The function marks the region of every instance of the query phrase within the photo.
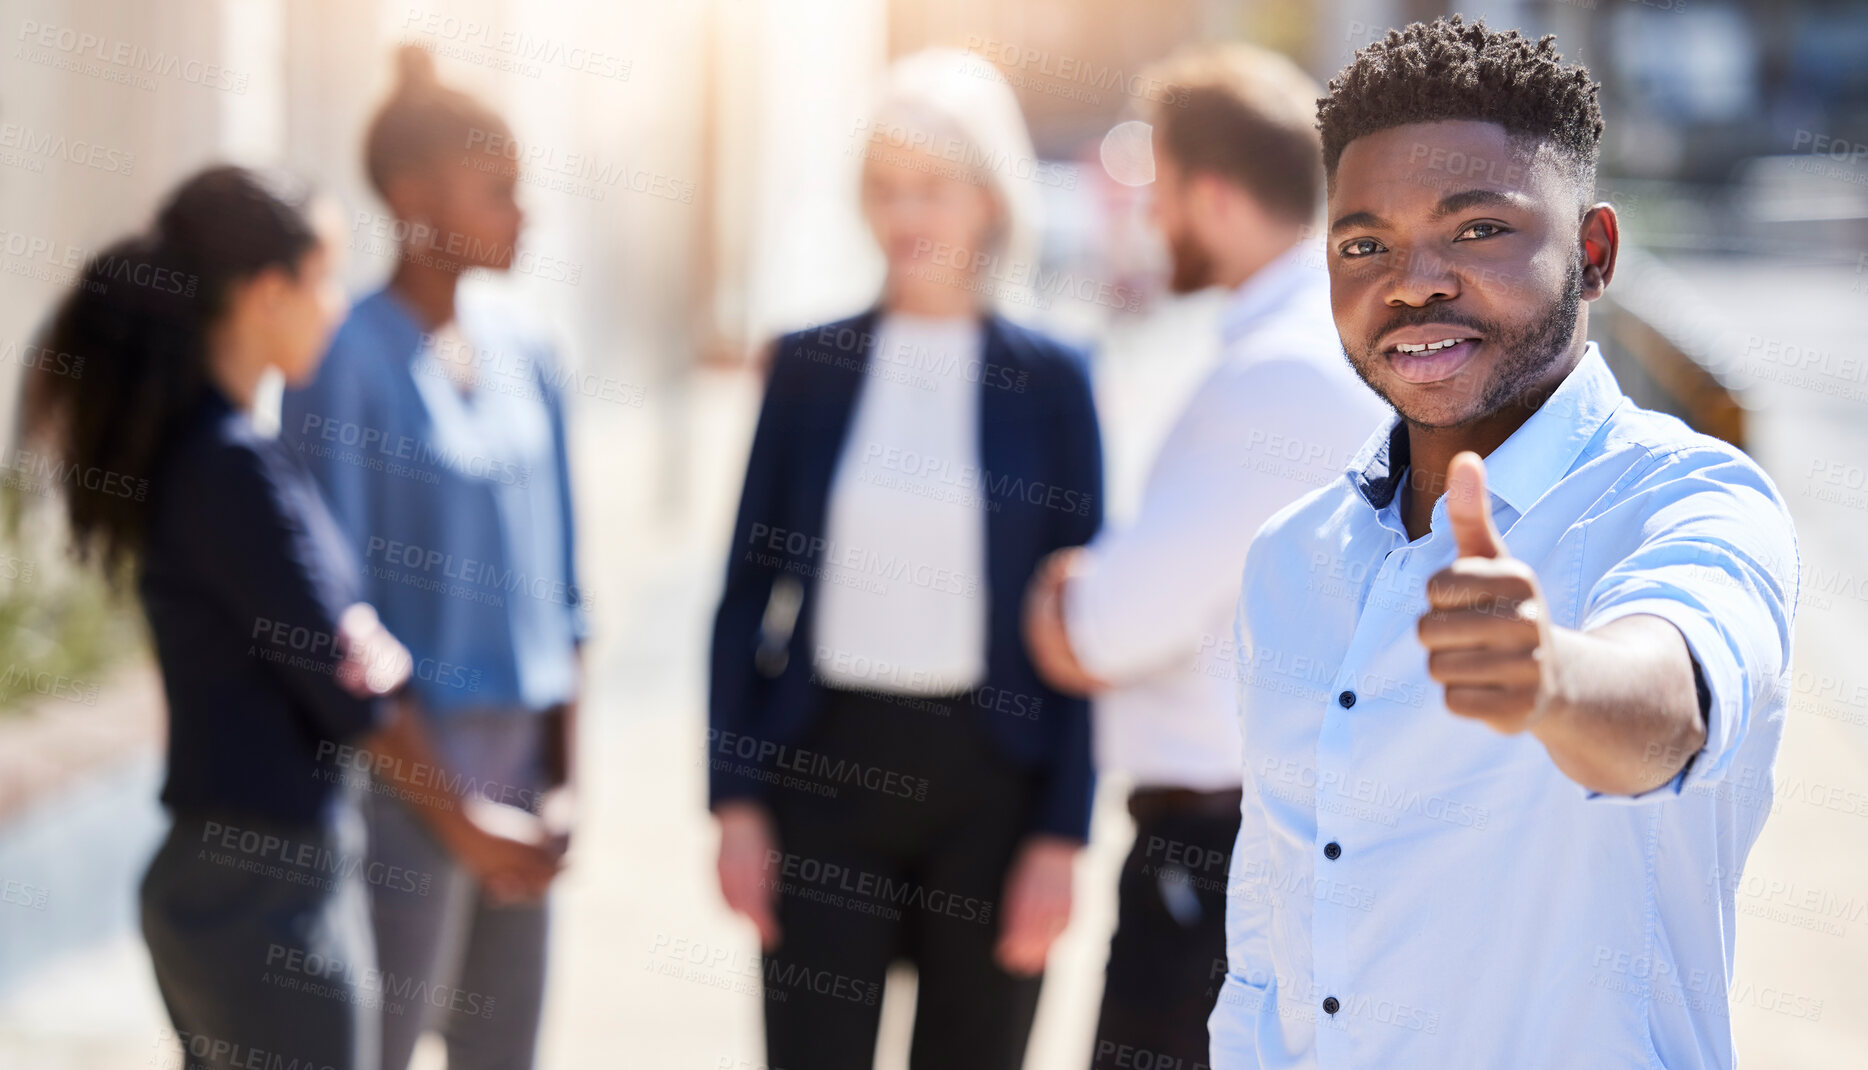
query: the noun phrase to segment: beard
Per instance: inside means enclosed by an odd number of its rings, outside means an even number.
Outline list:
[[[1184,230],[1181,233],[1165,236],[1171,261],[1171,272],[1168,284],[1170,291],[1176,294],[1194,293],[1211,285],[1214,270],[1212,256],[1191,233]]]
[[[1581,308],[1581,258],[1572,259],[1561,291],[1539,317],[1520,327],[1509,328],[1493,322],[1440,310],[1433,306],[1400,308],[1371,338],[1378,339],[1398,328],[1433,323],[1470,327],[1500,354],[1482,391],[1475,410],[1461,419],[1439,423],[1417,418],[1371,374],[1387,358],[1375,350],[1372,340],[1359,356],[1344,345],[1343,352],[1361,380],[1409,422],[1425,428],[1454,428],[1483,420],[1514,404],[1535,410],[1543,401],[1541,386],[1554,360],[1572,340]]]

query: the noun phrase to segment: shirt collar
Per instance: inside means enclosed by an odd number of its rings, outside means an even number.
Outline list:
[[[1327,278],[1316,259],[1317,249],[1311,242],[1301,242],[1282,253],[1255,272],[1234,289],[1221,315],[1221,332],[1224,343],[1230,344],[1249,330],[1262,318],[1285,305],[1294,292],[1307,285],[1327,285]]]
[[[1594,341],[1589,343],[1581,360],[1543,405],[1486,459],[1487,487],[1521,516],[1566,473],[1611,414],[1624,402],[1625,396]]]
[[[1350,463],[1347,473],[1352,483],[1370,505],[1379,512],[1392,501],[1409,461],[1409,441],[1404,420],[1397,414],[1384,426],[1371,435]]]
[[[414,312],[390,287],[386,286],[359,302],[358,309],[368,308],[395,343],[387,352],[406,362],[410,362],[425,349],[429,335]],[[455,322],[459,322],[458,313]]]
[[[1521,516],[1570,469],[1584,448],[1626,398],[1595,342],[1588,342],[1582,359],[1547,400],[1501,445],[1486,458],[1487,488]],[[1409,462],[1409,443],[1405,422],[1398,416],[1368,440],[1348,468],[1352,483],[1373,508],[1379,511],[1391,504]]]

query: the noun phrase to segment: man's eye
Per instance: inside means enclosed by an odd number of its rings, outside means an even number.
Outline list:
[[[1380,243],[1371,238],[1364,238],[1353,240],[1344,244],[1339,251],[1344,258],[1358,258],[1368,256],[1384,250]]]
[[[1496,223],[1484,222],[1478,222],[1470,225],[1457,236],[1455,241],[1488,238],[1504,232],[1505,228]]]

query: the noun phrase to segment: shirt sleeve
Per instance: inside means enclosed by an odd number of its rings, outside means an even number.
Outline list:
[[[1302,360],[1263,360],[1230,375],[1223,372],[1204,384],[1165,442],[1151,474],[1143,506],[1130,526],[1106,532],[1091,545],[1083,570],[1064,590],[1065,623],[1074,655],[1093,675],[1113,683],[1130,682],[1192,659],[1204,645],[1211,647],[1236,597],[1247,550],[1260,526],[1282,507],[1333,479],[1377,423],[1373,402],[1365,408],[1346,396],[1340,383]],[[1356,418],[1367,412],[1367,427]]]
[[[1581,613],[1585,632],[1631,615],[1644,614],[1666,619],[1681,632],[1694,662],[1706,718],[1706,741],[1670,783],[1636,797],[1589,795],[1607,801],[1640,801],[1671,798],[1695,783],[1717,781],[1730,771],[1735,753],[1761,716],[1782,715],[1778,695],[1787,685],[1799,572],[1796,540],[1789,513],[1775,487],[1758,467],[1737,453],[1711,449],[1686,451],[1663,457],[1584,533],[1584,554],[1588,561],[1591,541],[1606,541],[1606,552],[1621,554],[1587,593]],[[1655,760],[1678,763],[1683,755],[1654,755]]]
[[[580,646],[586,641],[589,631],[588,607],[576,559],[577,540],[575,526],[574,485],[571,468],[568,408],[563,390],[551,384],[565,380],[554,371],[558,368],[556,354],[548,346],[536,366],[539,370],[540,388],[546,401],[551,420],[554,449],[555,475],[558,491],[566,603],[573,641]],[[546,374],[550,368],[555,374]]]
[[[1240,825],[1229,863],[1225,921],[1227,968],[1225,979],[1208,1022],[1213,1067],[1217,1070],[1245,1070],[1259,1066],[1256,1038],[1260,1014],[1271,1007],[1277,995],[1268,937],[1272,916],[1268,823],[1255,778],[1248,769],[1244,778]],[[1249,699],[1250,635],[1245,613],[1246,599],[1240,595],[1233,619],[1234,681],[1239,716],[1244,717]]]
[[[302,657],[266,662],[298,708],[306,711],[325,739],[344,740],[362,735],[381,725],[387,706],[383,700],[358,698],[341,687],[336,680],[338,619],[349,604],[329,563],[343,548],[320,545],[303,517],[304,499],[283,486],[257,452],[237,445],[223,445],[206,454],[199,470],[174,488],[179,507],[192,519],[191,536],[181,544],[191,570],[211,596],[228,610],[241,630],[257,638],[284,633],[310,636]]]
[[[283,402],[280,440],[297,454],[315,478],[328,506],[353,549],[366,547],[375,530],[377,511],[374,507],[377,481],[362,460],[367,443],[381,442],[393,432],[384,406],[371,401],[372,387],[363,363],[341,333],[312,383],[302,389],[288,391]],[[364,600],[380,605],[368,560],[361,570],[361,588]]]

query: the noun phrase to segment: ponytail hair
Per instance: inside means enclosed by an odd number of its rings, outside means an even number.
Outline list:
[[[364,152],[366,168],[372,186],[386,201],[391,183],[400,175],[426,171],[449,162],[448,157],[471,151],[477,145],[489,154],[510,151],[510,129],[498,112],[468,93],[440,84],[432,55],[419,45],[405,44],[396,51],[396,82],[367,129]]]
[[[225,313],[233,286],[271,267],[294,273],[319,238],[307,216],[309,191],[287,179],[232,166],[214,166],[196,174],[173,191],[149,232],[115,242],[89,261],[74,289],[55,310],[38,343],[45,352],[67,355],[82,376],[60,376],[40,365],[27,374],[25,417],[26,433],[56,457],[75,552],[79,559],[99,563],[111,579],[140,552],[146,532],[148,500],[161,491],[149,482],[171,438],[197,404],[208,381],[208,338]],[[147,488],[148,492],[126,495],[86,489],[93,486]]]

